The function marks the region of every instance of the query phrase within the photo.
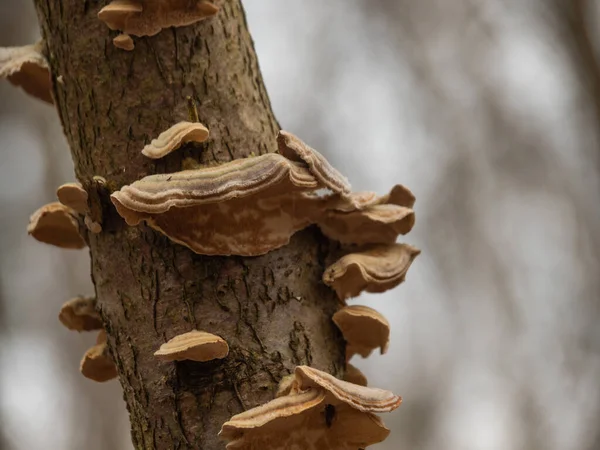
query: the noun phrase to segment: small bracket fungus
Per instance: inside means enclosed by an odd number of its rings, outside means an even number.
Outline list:
[[[219,436],[229,441],[226,448],[231,450],[276,449],[301,448],[305,450],[324,450],[361,449],[384,440],[390,432],[373,412],[391,411],[400,405],[401,399],[390,392],[356,385],[339,380],[323,372],[304,366],[296,367],[294,385],[289,395],[282,396],[262,405],[234,416],[222,426]]]
[[[85,377],[98,382],[105,382],[118,377],[117,369],[108,351],[106,333],[104,330],[99,333],[97,340],[97,344],[89,349],[84,355],[80,363],[80,371]]]
[[[368,382],[366,376],[357,368],[348,362],[346,365],[346,370],[344,376],[344,381],[362,386],[367,386]]]
[[[229,348],[226,341],[220,337],[206,332],[194,330],[177,336],[162,345],[159,350],[154,353],[157,358],[168,361],[177,361],[188,360],[202,362],[225,358],[229,352]]]
[[[27,229],[28,233],[38,241],[64,248],[71,249],[81,249],[87,245],[79,233],[79,224],[77,220],[77,214],[75,210],[58,202],[54,202],[43,206],[32,215]]]
[[[53,103],[51,92],[51,81],[48,63],[42,52],[43,42],[41,41],[35,44],[19,47],[0,47],[0,78],[7,78],[13,85],[22,87],[27,93],[39,99],[51,104]]]
[[[62,324],[69,330],[82,331],[101,330],[103,326],[101,318],[99,314],[96,310],[96,299],[93,297],[76,297],[63,304],[58,317]]]
[[[383,315],[371,308],[359,305],[353,305],[344,307],[333,315],[332,320],[341,331],[347,343],[346,350],[346,357],[348,361],[355,354],[359,354],[364,358],[368,357],[373,350],[379,347],[382,355],[386,353],[389,342],[390,327],[388,322]]]
[[[347,195],[351,193],[351,187],[347,179],[338,171],[318,152],[307,145],[296,136],[288,132],[281,130],[277,137],[279,152],[284,156],[292,161],[304,163],[319,182],[336,194]]]
[[[291,235],[314,222],[309,212],[302,209],[300,203],[294,203],[292,209],[282,207],[291,204],[298,192],[318,189],[318,183],[308,170],[278,154],[267,154],[256,157],[236,160],[217,166],[175,173],[148,176],[112,194],[111,199],[120,214],[129,225],[136,225],[144,220],[153,228],[158,230],[174,241],[187,246],[196,253],[208,255],[228,255],[257,256],[287,244]]]
[[[56,192],[57,197],[60,203],[73,209],[81,215],[85,215],[88,211],[88,194],[81,184],[76,182],[66,183],[60,186],[59,187]]]
[[[141,153],[152,159],[158,159],[164,157],[184,144],[190,142],[196,142],[201,143],[207,140],[209,135],[209,130],[203,124],[191,122],[182,121],[163,132],[157,138],[152,140],[150,144],[145,146]]]
[[[110,4],[101,9],[97,17],[113,30],[120,30],[128,34],[139,36],[151,36],[160,32],[163,28],[187,26],[214,15],[218,12],[219,8],[211,2],[203,0],[163,0],[159,1],[119,0],[113,0]]]
[[[113,45],[117,48],[122,49],[127,51],[131,51],[134,50],[135,46],[133,39],[127,34],[124,33],[117,36],[113,39]]]
[[[384,292],[395,287],[404,281],[406,274],[414,259],[420,254],[420,250],[407,244],[394,244],[390,245],[373,245],[361,251],[345,255],[325,270],[323,277],[323,282],[334,289],[341,300],[357,296],[363,291],[375,293]]]

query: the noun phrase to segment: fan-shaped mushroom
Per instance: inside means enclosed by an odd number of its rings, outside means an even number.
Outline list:
[[[209,135],[209,131],[205,126],[200,123],[188,122],[182,121],[163,132],[157,138],[152,140],[150,144],[146,145],[142,151],[145,156],[154,159],[162,158],[187,142],[196,142],[200,143],[206,141]]]
[[[87,245],[79,233],[79,227],[76,211],[58,202],[45,205],[39,209],[30,217],[30,221],[27,229],[28,233],[38,241],[64,248],[71,249],[81,249]]]
[[[93,297],[76,297],[63,304],[59,314],[59,319],[64,326],[70,330],[83,331],[100,330],[103,326],[101,318],[99,314],[96,310],[96,299]]]
[[[201,331],[194,330],[175,337],[164,344],[154,354],[157,358],[168,361],[174,361],[189,360],[203,362],[212,360],[225,358],[229,352],[229,348],[227,342],[219,336]]]
[[[108,351],[106,333],[103,329],[99,334],[95,346],[91,347],[84,355],[80,363],[80,371],[85,377],[98,382],[104,382],[116,378],[118,374],[117,369]]]
[[[42,52],[43,42],[41,41],[35,44],[18,47],[0,47],[0,78],[7,78],[13,85],[22,87],[29,94],[48,103],[53,103],[51,92],[51,81],[48,63]]]
[[[342,308],[334,314],[332,320],[341,331],[347,343],[346,350],[346,357],[348,361],[355,354],[359,354],[363,357],[369,356],[372,351],[379,347],[382,355],[386,353],[389,342],[390,327],[388,322],[383,315],[373,309],[366,306],[358,305],[353,305]]]

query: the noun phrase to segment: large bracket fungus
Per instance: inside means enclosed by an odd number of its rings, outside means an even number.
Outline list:
[[[374,349],[380,348],[381,354],[386,354],[389,342],[390,327],[388,321],[378,312],[368,307],[360,305],[353,305],[344,307],[333,315],[332,320],[341,331],[347,343],[346,350],[346,357],[348,361],[355,354],[359,354],[365,358],[369,356]]]
[[[98,18],[105,23],[112,30],[119,30],[131,35],[140,36],[152,36],[159,33],[163,28],[187,26],[214,15],[219,11],[218,7],[210,1],[202,0],[114,0],[99,11]]]
[[[389,431],[378,417],[372,413],[393,411],[401,404],[401,398],[388,391],[361,386],[340,380],[324,372],[305,366],[298,366],[295,371],[293,386],[288,394],[277,398],[267,403],[234,416],[222,426],[220,436],[228,441],[227,450],[236,450],[300,448],[307,450],[333,449],[338,450],[363,448],[382,441],[388,436]]]
[[[58,202],[54,202],[43,206],[32,215],[27,229],[28,233],[38,241],[63,248],[72,249],[80,249],[85,247],[86,243],[79,233],[79,223],[77,219],[77,212],[71,208]]]
[[[0,78],[7,78],[14,86],[19,86],[29,94],[39,99],[51,104],[53,103],[51,92],[51,81],[48,63],[42,52],[43,42],[41,41],[35,44],[18,47],[0,47]]]

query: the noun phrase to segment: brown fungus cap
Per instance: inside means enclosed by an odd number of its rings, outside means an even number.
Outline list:
[[[134,42],[130,35],[124,33],[117,36],[113,39],[113,45],[118,48],[123,50],[130,51],[134,50],[135,46]]]
[[[48,103],[52,104],[53,100],[51,94],[51,82],[49,68],[47,60],[42,54],[43,42],[41,41],[35,44],[19,47],[0,47],[0,78],[7,78],[13,85],[22,87],[29,94]]]
[[[38,241],[64,248],[71,249],[81,249],[87,245],[79,233],[79,225],[76,211],[58,202],[45,205],[39,209],[30,217],[30,221],[27,229],[28,233]]]
[[[164,344],[154,354],[157,358],[168,361],[175,361],[188,360],[202,362],[225,358],[229,352],[229,348],[227,342],[219,336],[201,331],[194,330],[175,337]]]
[[[326,403],[326,392],[321,389],[309,389],[309,390],[277,398],[265,404],[234,416],[221,427],[220,437],[228,441],[227,450],[283,449],[324,450],[355,450],[383,441],[389,435],[389,431],[375,414],[359,412],[346,404],[333,405]]]
[[[79,214],[84,215],[88,212],[88,194],[81,184],[76,182],[72,182],[60,185],[56,192],[57,197],[60,203],[73,209]]]
[[[63,304],[59,314],[59,319],[64,326],[70,330],[83,331],[100,330],[103,326],[101,318],[99,314],[96,310],[96,299],[93,297],[76,297]]]
[[[347,344],[346,349],[346,357],[348,361],[355,354],[359,354],[363,357],[367,357],[375,348],[380,348],[381,354],[385,354],[389,345],[390,326],[385,317],[375,310],[366,306],[358,305],[354,305],[344,307],[333,315],[332,320],[341,331]]]
[[[152,159],[158,159],[163,157],[180,147],[182,145],[189,142],[196,142],[200,143],[206,141],[209,135],[209,130],[203,124],[191,122],[182,121],[163,132],[157,138],[152,140],[150,144],[145,146],[141,153]]]
[[[211,2],[203,0],[114,0],[110,4],[101,9],[97,17],[113,30],[120,30],[128,34],[139,36],[151,36],[160,32],[163,28],[187,26],[214,15],[218,12],[219,8]]]
[[[367,386],[368,382],[366,376],[357,368],[351,364],[347,362],[344,377],[344,381],[362,386]]]
[[[360,251],[345,255],[325,270],[323,277],[323,282],[334,289],[341,300],[357,296],[363,291],[374,293],[384,292],[395,287],[404,281],[407,272],[415,258],[420,254],[420,250],[407,244],[393,244],[391,245],[375,245],[367,247]]]
[[[99,333],[97,340],[97,344],[86,351],[80,363],[80,371],[85,377],[98,382],[105,382],[118,377],[117,369],[108,351],[106,335],[104,330]]]
[[[277,137],[279,152],[288,159],[306,164],[310,171],[322,185],[337,194],[348,195],[351,191],[351,187],[346,177],[330,165],[323,155],[318,152],[307,145],[297,137],[291,133],[281,130]]]
[[[218,166],[146,177],[112,194],[111,198],[119,213],[129,225],[136,225],[144,219],[150,227],[160,231],[174,241],[187,246],[196,253],[208,255],[231,255],[254,256],[263,254],[287,244],[294,233],[314,223],[311,209],[302,210],[303,203],[291,201],[301,192],[314,190],[319,187],[317,180],[303,167],[277,154],[266,154],[260,156],[236,160]]]

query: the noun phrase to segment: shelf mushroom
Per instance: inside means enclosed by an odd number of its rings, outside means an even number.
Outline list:
[[[42,53],[43,41],[40,41],[36,44],[19,47],[0,47],[0,78],[7,78],[14,86],[19,86],[29,94],[39,99],[51,104],[53,103],[51,92],[51,82],[48,62]]]
[[[27,229],[28,233],[38,241],[63,248],[72,249],[81,249],[87,245],[79,233],[79,224],[77,220],[77,212],[71,208],[58,202],[54,202],[43,206],[32,215]]]
[[[113,45],[117,48],[127,51],[131,51],[134,50],[135,46],[134,42],[130,35],[126,34],[127,33],[123,33],[113,38]]]
[[[80,372],[87,378],[99,382],[105,382],[117,377],[117,369],[108,351],[106,332],[102,329],[97,338],[96,345],[87,350],[80,363]]]
[[[188,360],[202,362],[225,358],[229,352],[229,348],[227,342],[219,336],[210,333],[194,330],[175,337],[164,344],[154,354],[157,358],[168,361],[177,361]]]
[[[390,327],[388,322],[383,315],[371,308],[360,305],[352,305],[343,308],[334,314],[332,320],[341,331],[347,343],[346,350],[346,359],[348,360],[355,354],[359,354],[365,358],[369,356],[374,349],[380,348],[381,354],[386,354],[389,342]]]
[[[356,367],[349,363],[346,363],[346,369],[343,380],[348,382],[362,386],[367,386],[368,382],[366,376]]]
[[[208,139],[209,131],[203,124],[196,122],[191,122],[181,121],[160,134],[157,138],[152,140],[150,144],[146,145],[141,153],[152,159],[158,159],[163,157],[175,150],[185,143],[192,142],[202,143]]]
[[[112,30],[120,30],[128,34],[138,36],[152,36],[159,33],[163,28],[187,26],[214,15],[220,10],[217,6],[207,0],[195,0],[183,2],[179,0],[146,1],[136,0],[114,0],[99,11],[98,18],[102,21]]]
[[[323,282],[334,289],[341,300],[357,296],[363,291],[375,293],[384,292],[395,287],[404,281],[407,272],[415,258],[420,254],[420,250],[407,244],[394,244],[390,245],[374,245],[357,252],[345,255],[325,270],[323,277]]]
[[[101,330],[103,326],[101,318],[99,314],[96,310],[96,297],[76,297],[63,304],[58,317],[61,323],[69,330],[82,331]]]
[[[226,449],[249,450],[259,448],[269,449],[298,448],[320,450],[330,449],[361,448],[383,441],[389,435],[389,431],[374,412],[387,412],[395,409],[401,404],[401,398],[388,391],[360,386],[340,380],[326,373],[307,366],[299,366],[294,370],[295,381],[290,393],[259,406],[234,416],[223,425],[219,435],[228,442]]]

